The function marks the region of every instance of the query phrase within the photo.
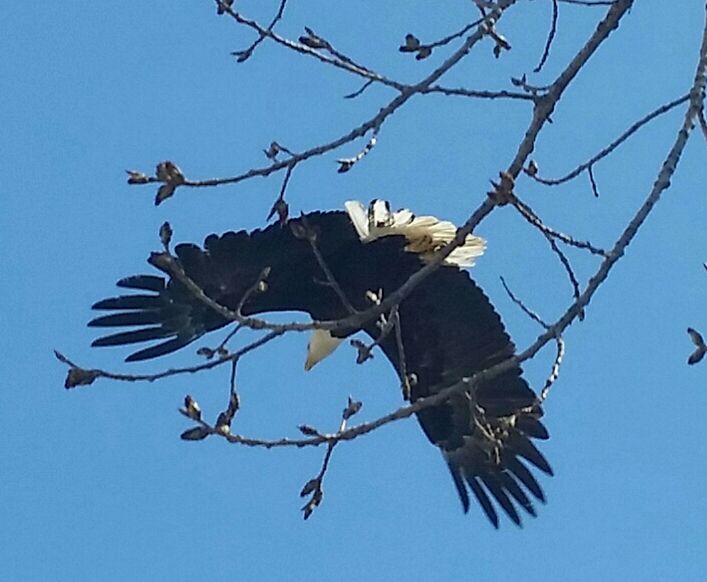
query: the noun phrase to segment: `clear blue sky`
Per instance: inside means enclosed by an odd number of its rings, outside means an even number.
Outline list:
[[[149,270],[143,259],[158,246],[157,227],[169,219],[179,241],[200,241],[210,232],[261,226],[280,185],[280,177],[210,190],[185,191],[157,209],[152,204],[154,188],[126,186],[124,169],[151,170],[161,159],[175,160],[190,178],[233,175],[266,162],[261,150],[274,139],[297,151],[340,135],[376,112],[392,93],[374,87],[352,102],[340,98],[361,86],[358,80],[265,42],[249,62],[238,66],[228,52],[247,46],[252,37],[215,13],[213,2],[6,2],[0,12],[0,190],[0,259],[2,404],[0,408],[0,579],[8,581],[63,580],[393,580],[702,580],[707,567],[707,466],[704,412],[707,408],[707,362],[688,368],[688,324],[707,332],[705,153],[703,137],[694,134],[669,191],[587,310],[587,319],[568,330],[566,361],[545,412],[552,439],[542,446],[557,475],[542,480],[549,502],[520,531],[507,521],[495,532],[476,507],[464,516],[442,458],[411,419],[337,448],[325,485],[325,501],[308,522],[301,521],[299,488],[318,471],[323,449],[255,451],[213,439],[187,444],[177,437],[189,424],[176,412],[186,392],[196,396],[207,415],[215,415],[226,399],[227,370],[140,386],[106,382],[69,392],[62,388],[65,370],[51,354],[57,348],[87,367],[142,371],[196,362],[191,350],[149,365],[122,365],[126,351],[89,349],[94,333],[85,327],[92,302],[113,294],[117,278]],[[394,204],[461,222],[483,200],[489,181],[510,161],[530,119],[528,103],[486,102],[431,96],[413,100],[385,123],[375,150],[348,174],[338,175],[334,159],[355,153],[361,143],[303,165],[294,173],[287,196],[293,211],[341,207],[345,199],[389,198]],[[592,155],[644,113],[686,92],[692,82],[704,16],[703,2],[638,2],[617,33],[601,48],[563,99],[533,154],[545,176],[558,176]],[[294,436],[301,422],[333,431],[348,393],[365,402],[360,419],[373,419],[401,404],[394,373],[381,356],[361,367],[345,349],[306,376],[302,370],[306,338],[292,335],[244,360],[238,372],[243,406],[233,430],[252,436]],[[295,38],[307,24],[355,59],[395,78],[413,82],[445,58],[443,49],[422,63],[396,51],[407,31],[429,41],[459,28],[472,12],[470,2],[452,2],[442,10],[427,2],[336,2],[292,0],[278,31]],[[521,180],[516,192],[555,227],[608,247],[648,192],[682,119],[682,108],[657,120],[595,169],[602,197],[595,199],[585,178],[552,190]],[[490,247],[474,271],[522,348],[540,332],[504,295],[498,275],[548,320],[560,315],[572,298],[565,276],[543,239],[506,208],[480,225]],[[519,2],[499,26],[514,48],[496,62],[488,41],[445,79],[445,85],[499,89],[537,64],[549,24],[550,1]],[[557,41],[545,72],[528,80],[539,85],[551,81],[586,38],[604,11],[562,5]],[[541,387],[553,355],[549,351],[525,367],[530,382]],[[276,2],[238,2],[245,13],[266,20]],[[570,252],[583,282],[594,271],[595,260]]]

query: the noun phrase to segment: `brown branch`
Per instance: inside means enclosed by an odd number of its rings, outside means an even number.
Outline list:
[[[550,341],[559,339],[562,333],[583,311],[615,265],[624,255],[625,249],[635,237],[640,228],[652,211],[664,191],[668,189],[697,117],[704,103],[705,73],[707,66],[707,26],[706,22],[695,79],[690,94],[690,104],[685,114],[683,123],[661,167],[656,180],[647,198],[640,207],[594,275],[590,279],[584,292],[567,309],[563,315],[542,334],[524,351],[485,370],[476,373],[472,376],[427,398],[418,399],[415,403],[400,408],[375,420],[348,429],[336,435],[319,435],[305,439],[286,439],[271,440],[251,439],[235,435],[224,435],[230,442],[253,446],[262,446],[267,448],[289,446],[316,446],[332,440],[349,440],[372,431],[384,425],[410,416],[426,407],[439,405],[456,393],[462,391],[472,391],[479,383],[492,378],[531,358]],[[564,347],[558,343],[557,364],[561,361]],[[550,381],[555,376],[551,374]]]
[[[492,197],[488,197],[458,231],[453,241],[437,252],[427,265],[414,274],[398,289],[380,303],[363,312],[335,321],[325,321],[308,324],[299,323],[273,324],[259,319],[246,317],[229,309],[208,297],[183,271],[176,260],[168,253],[159,254],[162,265],[172,273],[200,300],[226,318],[255,329],[266,329],[274,332],[305,331],[316,329],[340,330],[347,329],[358,329],[365,323],[396,306],[448,256],[465,241],[467,235],[495,208],[498,202]],[[526,159],[533,150],[536,138],[569,83],[600,45],[618,25],[619,21],[632,5],[632,0],[617,0],[588,41],[549,89],[547,94],[537,101],[531,123],[508,170],[510,176],[517,177]],[[252,170],[238,177],[194,183],[185,180],[184,185],[214,185],[237,182],[256,175],[268,175],[275,171],[291,165],[346,142],[349,136],[358,136],[358,132],[365,132],[378,126],[420,89],[430,86],[465,56],[468,52],[490,29],[481,25],[477,31],[467,38],[463,46],[420,83],[404,90],[373,118],[337,141],[308,150],[289,159],[272,165],[268,168]],[[504,0],[487,17],[485,22],[497,22],[505,9],[513,4],[516,0]]]
[[[209,187],[238,183],[256,177],[266,177],[276,172],[298,164],[312,157],[324,154],[364,136],[370,131],[380,127],[384,121],[412,97],[423,92],[426,88],[431,86],[467,55],[472,48],[488,33],[488,29],[481,26],[468,37],[461,47],[426,77],[416,84],[399,86],[400,93],[385,106],[380,109],[376,115],[344,135],[330,142],[316,146],[292,156],[287,160],[275,162],[266,167],[254,168],[234,177],[199,180],[188,180],[182,176],[178,184],[173,185],[175,189],[180,186],[196,188]],[[506,9],[515,4],[516,0],[499,0],[497,8],[490,12],[486,19],[488,21],[498,21]],[[158,181],[138,172],[130,172],[132,183],[143,184]],[[303,52],[319,54],[307,47],[286,41],[295,45]],[[228,7],[227,12],[235,18],[237,13]],[[275,39],[276,35],[272,32],[267,35]],[[255,23],[259,30],[266,30]],[[137,175],[141,179],[134,179]]]
[[[533,101],[537,100],[535,96],[527,93],[513,92],[505,90],[496,91],[480,90],[475,90],[463,88],[449,88],[438,85],[434,85],[420,91],[421,94],[439,93],[450,96],[461,96],[465,97],[487,99],[491,100],[498,99],[520,100]]]
[[[355,75],[401,90],[403,85],[387,78],[361,65],[356,64],[352,59],[343,56],[335,50],[335,56],[330,56],[304,43],[289,40],[262,26],[257,22],[244,16],[229,6],[224,6],[224,11],[238,23],[252,29],[262,38],[269,38],[278,44],[298,53],[310,56],[324,63],[344,70]],[[235,56],[239,56],[240,52],[234,52]],[[329,45],[331,52],[334,48]]]
[[[103,378],[125,382],[154,382],[169,377],[186,374],[193,374],[214,368],[229,362],[236,361],[248,353],[262,346],[283,334],[285,331],[270,331],[270,332],[235,352],[222,356],[218,359],[197,365],[179,368],[172,368],[152,374],[131,374],[117,373],[100,369],[87,369],[80,366],[58,351],[54,351],[55,357],[70,368],[69,373],[75,370],[87,372],[95,379]],[[75,386],[65,386],[71,388]]]
[[[547,93],[538,98],[534,111],[533,119],[527,132],[519,147],[515,157],[508,168],[507,172],[516,179],[528,157],[534,149],[537,136],[549,118],[568,85],[576,76],[584,65],[600,46],[618,26],[622,18],[629,10],[633,4],[633,0],[616,0],[611,6],[606,15],[598,25],[594,33],[561,74],[548,88]]]

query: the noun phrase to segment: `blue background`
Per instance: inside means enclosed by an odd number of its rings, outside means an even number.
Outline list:
[[[557,474],[542,481],[549,501],[521,531],[506,520],[495,532],[476,506],[464,516],[443,461],[412,420],[398,422],[336,449],[325,483],[325,501],[308,522],[302,522],[298,491],[318,471],[324,449],[266,451],[230,445],[217,438],[186,444],[177,437],[190,424],[176,411],[186,393],[193,394],[211,420],[226,402],[228,370],[134,386],[101,380],[87,389],[63,390],[64,368],[51,354],[57,348],[84,366],[139,372],[198,362],[191,349],[152,364],[125,366],[125,350],[90,350],[95,333],[85,327],[91,303],[114,293],[117,278],[149,269],[143,261],[158,246],[157,227],[169,219],[178,241],[200,241],[210,232],[261,226],[280,187],[281,175],[229,187],[182,191],[158,209],[153,206],[154,187],[127,187],[124,169],[151,170],[158,161],[171,158],[192,178],[228,176],[268,163],[261,151],[274,139],[297,151],[337,137],[375,114],[394,94],[375,86],[353,101],[340,98],[360,87],[358,79],[266,42],[246,64],[237,65],[229,51],[245,48],[254,37],[227,18],[216,18],[213,2],[113,2],[5,3],[0,12],[0,224],[1,368],[0,433],[0,580],[311,580],[344,579],[702,580],[707,566],[707,519],[705,423],[707,363],[688,368],[688,324],[707,332],[705,149],[699,130],[692,137],[670,189],[587,310],[587,318],[568,329],[566,360],[545,412],[552,438],[542,448]],[[490,180],[510,162],[530,120],[530,103],[429,96],[415,97],[384,124],[375,150],[349,173],[337,175],[335,159],[356,154],[363,141],[297,167],[287,190],[292,212],[341,207],[345,200],[383,197],[400,206],[461,222],[482,202]],[[543,176],[560,176],[598,151],[642,115],[690,89],[704,20],[703,2],[637,3],[616,33],[601,47],[563,97],[534,154]],[[233,430],[254,437],[296,436],[298,423],[334,431],[347,394],[364,401],[358,420],[370,420],[401,405],[395,375],[382,356],[360,367],[346,348],[307,375],[302,370],[306,337],[294,334],[264,348],[238,366],[242,406]],[[307,24],[347,55],[393,78],[413,83],[442,62],[449,50],[439,49],[425,62],[396,52],[407,31],[426,41],[445,36],[475,16],[470,2],[344,2],[290,2],[278,32],[295,39]],[[608,248],[649,191],[683,117],[682,106],[652,123],[595,168],[601,196],[593,198],[586,176],[553,190],[522,179],[516,190],[550,225]],[[473,274],[492,298],[519,347],[527,346],[540,331],[505,295],[498,276],[548,321],[560,315],[572,299],[566,276],[542,237],[508,208],[497,211],[477,229],[489,247]],[[551,2],[519,2],[498,25],[514,48],[496,61],[486,40],[442,81],[444,85],[499,90],[538,63],[549,25]],[[551,82],[585,41],[606,9],[561,5],[559,31],[547,68],[530,83]],[[550,348],[525,366],[529,381],[541,387],[555,353]],[[268,21],[276,2],[238,2],[245,14]],[[594,272],[597,259],[570,250],[582,282]]]

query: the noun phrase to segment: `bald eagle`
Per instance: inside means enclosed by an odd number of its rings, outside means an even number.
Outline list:
[[[174,253],[183,272],[213,300],[246,316],[278,311],[302,311],[316,321],[337,320],[371,307],[371,293],[387,298],[457,234],[454,224],[429,216],[417,216],[407,210],[391,211],[387,202],[376,200],[367,207],[358,202],[347,202],[345,211],[315,212],[260,230],[208,235],[202,247],[192,244],[177,244]],[[410,402],[430,396],[512,356],[516,350],[492,304],[466,271],[484,251],[485,241],[471,235],[402,301],[398,308],[398,334],[384,333],[377,317],[356,329],[314,332],[309,342],[306,370],[333,351],[343,339],[361,330],[379,342],[380,347],[408,388]],[[441,449],[465,512],[469,511],[471,491],[493,526],[499,527],[498,506],[516,525],[521,525],[520,509],[535,517],[533,498],[545,502],[545,496],[530,466],[552,476],[552,469],[532,440],[548,438],[538,400],[516,366],[479,385],[474,391],[458,392],[442,404],[420,410],[416,416],[427,438]],[[96,339],[93,346],[114,346],[160,340],[127,356],[126,361],[146,360],[167,354],[186,346],[203,335],[232,323],[194,294],[153,255],[147,261],[167,276],[139,275],[121,279],[116,285],[135,292],[99,301],[92,308],[114,312],[91,320],[90,327],[138,327]],[[247,294],[266,267],[269,271],[261,292]],[[316,240],[318,259],[310,241]],[[302,232],[315,233],[308,241]]]

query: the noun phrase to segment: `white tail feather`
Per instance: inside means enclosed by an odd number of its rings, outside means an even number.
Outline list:
[[[402,209],[391,213],[388,202],[380,200],[373,200],[367,209],[360,201],[346,201],[345,207],[360,239],[364,242],[369,242],[385,236],[398,235],[405,236],[409,243],[406,250],[420,254],[423,260],[430,260],[435,252],[453,240],[458,228],[451,222],[441,220],[433,216],[415,216],[409,209]],[[464,244],[457,248],[445,259],[444,264],[462,267],[472,267],[476,259],[483,254],[486,244],[484,240],[473,235],[467,235]]]

